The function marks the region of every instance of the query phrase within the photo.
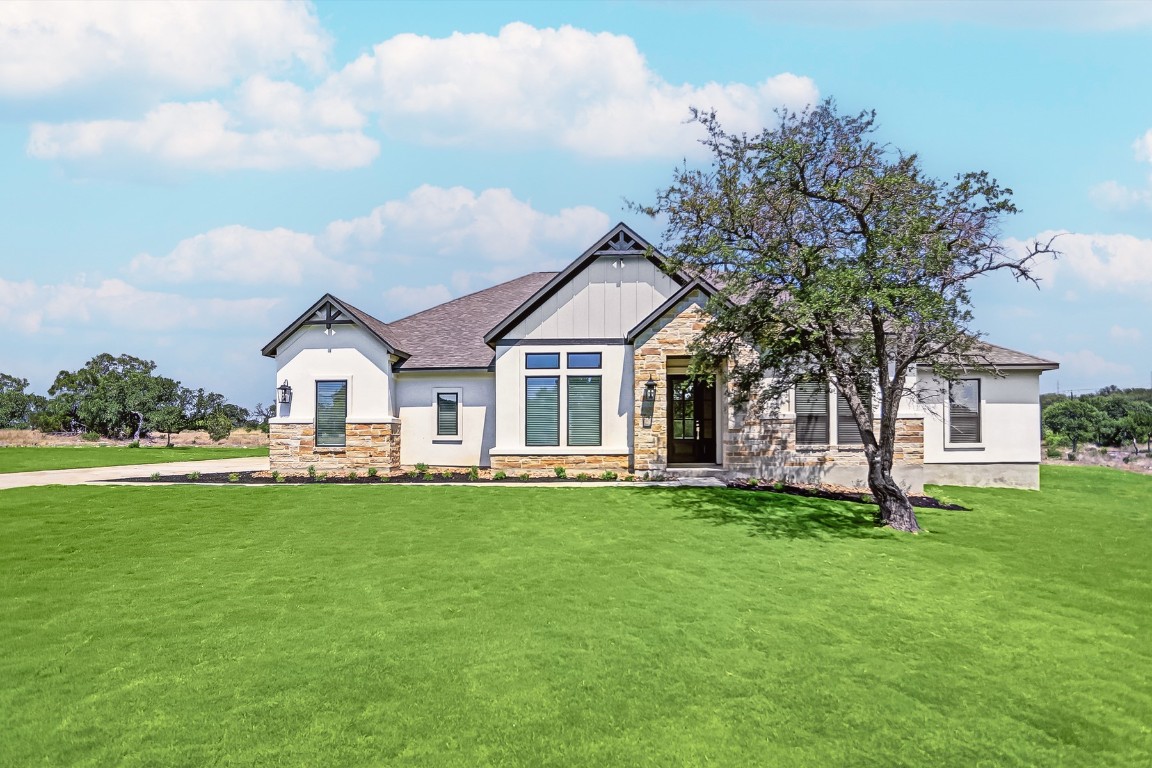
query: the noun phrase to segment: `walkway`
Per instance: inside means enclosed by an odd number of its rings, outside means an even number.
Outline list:
[[[74,485],[137,477],[148,477],[156,471],[164,475],[183,475],[194,471],[204,473],[260,471],[269,469],[269,457],[247,457],[241,458],[173,462],[120,466],[51,470],[0,474],[0,490],[12,488],[49,485]]]

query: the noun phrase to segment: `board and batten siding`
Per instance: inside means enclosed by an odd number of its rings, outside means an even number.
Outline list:
[[[505,339],[580,339],[622,338],[638,323],[679,289],[679,285],[644,256],[615,256],[605,255],[594,260],[576,274],[551,297],[505,334]]]

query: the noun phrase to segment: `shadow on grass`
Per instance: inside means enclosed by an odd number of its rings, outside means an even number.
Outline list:
[[[876,525],[873,517],[875,510],[874,506],[770,493],[698,488],[662,488],[652,490],[661,502],[683,513],[680,519],[705,521],[717,525],[738,525],[747,528],[748,535],[782,539],[883,538],[892,533]]]

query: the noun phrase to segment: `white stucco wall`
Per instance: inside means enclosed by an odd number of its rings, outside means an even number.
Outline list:
[[[348,380],[348,423],[382,423],[394,420],[394,411],[390,357],[378,339],[353,326],[337,326],[335,335],[326,336],[322,327],[308,326],[299,330],[279,347],[277,358],[276,386],[287,380],[292,389],[292,403],[278,406],[277,416],[271,420],[275,423],[308,423],[315,419],[316,382],[323,380]]]
[[[400,371],[396,378],[396,396],[401,427],[401,464],[406,465],[425,463],[431,466],[489,466],[489,453],[496,439],[495,404],[495,376],[490,372],[433,373]],[[460,407],[459,437],[442,437],[436,435],[436,414],[434,393],[439,390],[458,391]]]
[[[939,381],[924,377],[921,385],[937,394],[924,405],[925,464],[966,464],[1039,463],[1041,456],[1041,438],[1039,392],[1040,371],[1034,370],[1009,371],[1001,377],[975,374],[963,378],[980,378],[981,443],[951,445],[947,443],[947,409],[943,386]]]
[[[496,354],[495,393],[498,418],[493,454],[572,455],[620,454],[630,453],[632,444],[633,372],[632,346],[623,344],[602,345],[588,344],[520,344],[498,346]],[[602,375],[602,438],[600,447],[581,446],[567,447],[566,442],[567,407],[565,378],[570,373],[574,375]],[[560,447],[525,446],[525,378],[530,375],[559,375],[561,391],[560,404]],[[525,368],[525,356],[529,353],[560,353],[561,363],[560,370],[529,370]],[[602,369],[566,369],[568,352],[601,352]]]
[[[593,339],[622,338],[637,324],[678,290],[680,286],[644,256],[610,256],[597,257],[576,274],[551,297],[505,334],[506,338],[555,339],[586,338]]]

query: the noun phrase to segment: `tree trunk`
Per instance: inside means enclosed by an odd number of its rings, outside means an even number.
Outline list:
[[[130,412],[137,417],[138,421],[132,438],[135,442],[139,440],[144,420],[144,415],[140,412]]]
[[[921,530],[913,508],[907,496],[892,477],[890,469],[885,467],[882,458],[878,456],[869,462],[869,486],[875,501],[879,507],[878,522],[895,530],[913,533],[917,533]]]

